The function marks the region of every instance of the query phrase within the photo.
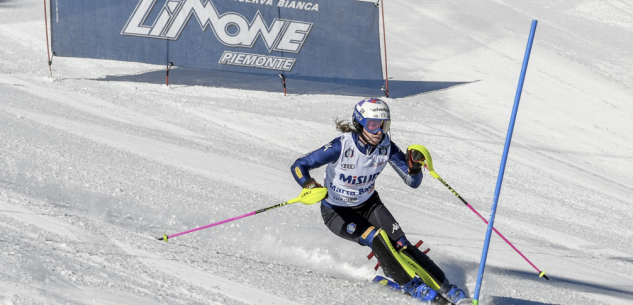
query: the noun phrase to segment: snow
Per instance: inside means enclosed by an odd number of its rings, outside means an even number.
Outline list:
[[[298,196],[300,190],[288,170],[295,159],[335,138],[334,118],[348,118],[360,96],[300,95],[234,89],[102,80],[108,76],[131,75],[165,68],[145,64],[72,58],[53,58],[53,79],[48,78],[42,2],[33,0],[0,1],[0,301],[4,304],[376,304],[417,304],[414,300],[371,284],[375,260],[367,261],[368,249],[337,238],[323,225],[318,205],[294,204],[162,242],[155,239],[271,206]],[[552,280],[548,282],[501,239],[493,235],[480,300],[482,304],[630,304],[633,299],[633,239],[630,219],[633,215],[633,142],[631,137],[633,122],[633,5],[627,1],[523,1],[491,0],[427,2],[397,0],[385,1],[390,77],[396,80],[468,82],[458,87],[388,101],[393,111],[392,137],[401,148],[420,143],[431,151],[436,172],[486,218],[489,213],[531,20],[539,20],[494,226]],[[445,187],[427,174],[420,189],[409,189],[390,168],[384,171],[376,188],[411,240],[422,239],[431,256],[454,282],[473,294],[486,226]]]

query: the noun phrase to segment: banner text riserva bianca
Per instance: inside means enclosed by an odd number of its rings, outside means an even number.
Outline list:
[[[302,1],[282,0],[278,0],[276,6],[279,7],[297,9],[301,9],[311,11],[319,11],[319,4],[315,3]],[[232,1],[240,2],[258,4],[267,5],[271,6],[275,4],[273,0],[234,0]]]

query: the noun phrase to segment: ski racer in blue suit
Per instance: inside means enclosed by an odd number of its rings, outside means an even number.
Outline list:
[[[321,211],[324,222],[333,233],[345,239],[370,247],[380,262],[384,272],[413,296],[423,301],[432,301],[438,299],[437,292],[455,304],[466,297],[465,293],[454,285],[450,284],[442,270],[427,256],[409,242],[399,224],[382,202],[375,187],[376,179],[388,163],[409,187],[416,188],[421,184],[423,176],[420,162],[425,160],[422,153],[414,149],[408,150],[406,154],[391,140],[389,133],[391,120],[389,107],[384,101],[374,98],[366,98],[355,105],[351,123],[336,120],[337,128],[342,134],[322,147],[296,160],[290,169],[298,184],[305,188],[323,187],[309,174],[310,170],[326,165],[324,185],[328,190],[328,195],[321,203]]]

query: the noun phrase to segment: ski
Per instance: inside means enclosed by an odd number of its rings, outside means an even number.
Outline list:
[[[409,295],[401,286],[392,280],[388,278],[381,276],[377,275],[379,276],[375,276],[372,282],[379,284],[388,288],[392,290],[404,293],[408,295]],[[438,293],[435,299],[429,302],[429,304],[440,305],[453,305],[452,303]]]

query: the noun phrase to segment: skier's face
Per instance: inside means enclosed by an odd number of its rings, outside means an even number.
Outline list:
[[[367,129],[363,128],[363,134],[365,138],[370,143],[366,143],[372,145],[376,145],[380,143],[383,134],[382,131],[379,131],[375,134],[370,133]]]

